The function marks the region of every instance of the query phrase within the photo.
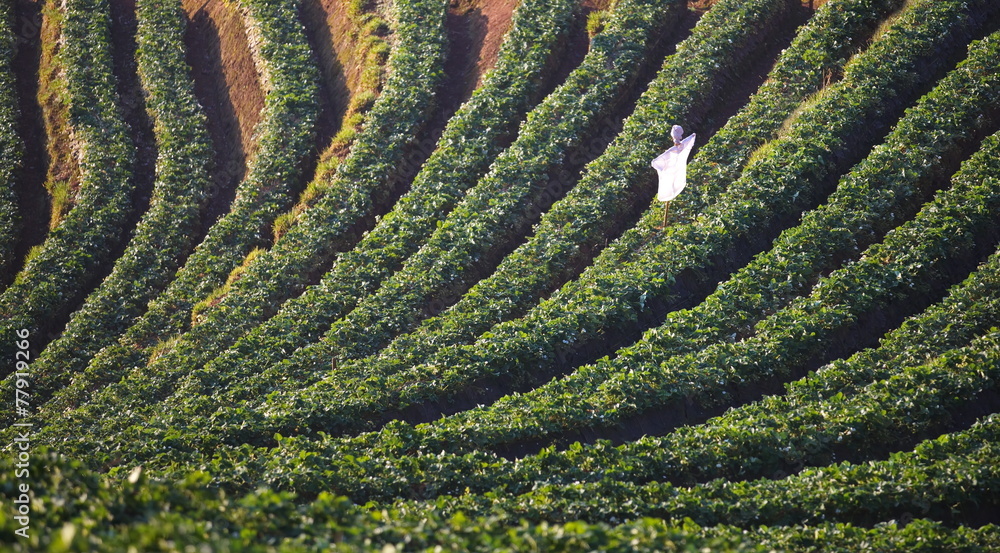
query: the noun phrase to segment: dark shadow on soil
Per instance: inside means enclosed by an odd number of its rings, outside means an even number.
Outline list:
[[[47,235],[50,217],[50,205],[47,192],[44,186],[48,170],[47,139],[41,109],[37,99],[39,82],[38,77],[41,51],[40,36],[42,23],[41,2],[34,0],[19,0],[13,5],[16,49],[12,67],[16,84],[19,110],[18,133],[25,145],[21,172],[15,180],[15,189],[18,199],[18,208],[22,218],[21,232],[14,250],[16,262],[11,268],[11,274],[0,277],[0,287],[10,284],[15,274],[23,267],[23,261],[31,248],[43,242]]]
[[[185,34],[186,62],[191,67],[195,94],[206,115],[209,135],[214,148],[214,165],[206,210],[196,243],[200,242],[214,223],[227,212],[235,196],[236,189],[245,176],[247,168],[247,156],[242,144],[240,125],[229,91],[224,72],[219,31],[215,23],[203,7],[195,12],[189,19]]]
[[[327,21],[327,15],[320,0],[303,0],[300,11],[300,19],[304,26],[308,42],[316,60],[320,76],[320,112],[317,121],[316,156],[323,152],[339,129],[350,100],[350,92],[347,87],[343,69],[336,55],[332,33]],[[312,175],[313,171],[309,170],[305,174]]]
[[[155,179],[157,148],[152,122],[147,112],[141,84],[137,71],[136,56],[136,38],[137,25],[135,0],[110,0],[111,16],[111,31],[114,72],[117,82],[119,100],[131,138],[136,150],[133,172],[133,214],[127,226],[132,229],[148,208]]]
[[[446,26],[448,46],[444,64],[444,81],[440,87],[439,101],[440,111],[434,126],[443,130],[446,123],[454,114],[463,102],[470,97],[475,88],[477,79],[476,68],[479,53],[483,47],[488,21],[479,9],[475,8],[460,13],[453,5],[448,10],[446,16]]]

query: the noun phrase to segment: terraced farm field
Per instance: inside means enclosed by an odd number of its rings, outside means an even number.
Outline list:
[[[1000,3],[987,0],[7,0],[0,4],[0,399],[6,453],[0,461],[0,549],[7,551],[1000,551]],[[675,123],[698,135],[683,194],[672,203],[665,227],[650,161],[668,147]]]

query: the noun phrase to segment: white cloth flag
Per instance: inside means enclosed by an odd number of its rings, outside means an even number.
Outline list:
[[[666,202],[673,200],[686,186],[686,168],[687,160],[695,142],[696,133],[692,134],[682,140],[683,129],[678,125],[674,125],[672,129],[672,136],[678,144],[670,148],[651,162],[651,166],[658,172],[659,183],[657,199]]]

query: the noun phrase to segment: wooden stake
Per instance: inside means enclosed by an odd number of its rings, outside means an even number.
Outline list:
[[[664,203],[664,209],[663,222],[661,228],[666,228],[669,213],[669,209],[670,203],[669,201],[665,202]]]

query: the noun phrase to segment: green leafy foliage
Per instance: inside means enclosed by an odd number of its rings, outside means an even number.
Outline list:
[[[766,224],[782,210],[793,208],[802,197],[816,193],[817,183],[834,175],[836,155],[842,160],[871,136],[875,120],[862,117],[859,113],[885,113],[898,99],[883,94],[885,89],[911,83],[919,77],[909,69],[919,58],[927,69],[942,57],[930,44],[953,44],[969,22],[966,15],[937,3],[919,3],[900,18],[895,29],[849,66],[844,80],[833,86],[816,105],[800,116],[787,135],[779,138],[765,157],[752,164],[707,211],[688,224],[672,226],[657,246],[625,265],[603,266],[597,263],[522,318],[498,325],[469,345],[444,348],[418,365],[399,372],[383,374],[369,367],[357,373],[335,371],[309,389],[277,395],[255,413],[268,413],[269,432],[322,428],[327,432],[356,431],[381,422],[376,413],[459,393],[481,378],[525,379],[530,372],[551,368],[560,362],[560,344],[577,349],[598,338],[610,328],[634,322],[644,312],[644,302],[669,302],[675,278],[686,268],[699,268],[734,244],[736,238]],[[908,50],[917,58],[902,59],[895,42],[917,43],[918,38],[927,41],[926,47]],[[942,17],[928,18],[928,11],[952,16],[950,24]],[[845,133],[853,135],[851,142],[840,139]]]
[[[59,56],[65,71],[65,82],[69,104],[69,123],[73,130],[82,176],[76,203],[59,225],[50,232],[43,244],[0,297],[0,336],[13,337],[15,329],[28,329],[35,338],[34,348],[42,347],[45,334],[72,307],[124,237],[124,226],[131,208],[132,176],[134,150],[118,106],[116,79],[112,69],[110,34],[110,8],[105,0],[77,0],[63,3],[62,45]],[[7,339],[0,346],[0,350],[6,359],[14,359],[13,339]],[[13,365],[8,365],[0,372],[4,377],[12,372]]]
[[[85,369],[87,364],[101,348],[110,344],[144,311],[148,302],[167,286],[179,266],[192,249],[209,185],[212,150],[205,116],[195,96],[188,66],[183,57],[184,22],[180,3],[138,2],[137,62],[140,77],[147,95],[146,105],[154,124],[157,143],[157,175],[150,207],[138,224],[132,239],[110,274],[73,315],[59,339],[50,344],[31,367],[38,384],[33,387],[35,400],[41,402]],[[4,388],[4,398],[12,388]]]
[[[596,483],[542,486],[522,496],[492,497],[439,498],[428,504],[417,503],[400,507],[405,516],[409,508],[430,508],[444,516],[457,511],[478,515],[494,514],[502,519],[538,521],[543,514],[548,521],[630,519],[647,515],[675,521],[686,516],[703,525],[730,524],[745,526],[833,522],[871,523],[876,520],[896,519],[907,513],[919,513],[934,518],[947,518],[953,512],[969,512],[981,505],[992,505],[992,494],[998,484],[996,435],[1000,419],[991,415],[967,430],[924,442],[910,452],[892,454],[887,460],[859,464],[843,463],[806,471],[780,480],[765,479],[743,482],[716,480],[696,488],[685,488],[659,482],[637,485],[606,479]]]
[[[133,367],[143,362],[152,352],[151,347],[183,327],[193,305],[219,285],[255,246],[263,243],[265,229],[277,214],[291,203],[290,190],[300,176],[304,152],[314,135],[313,123],[317,114],[317,73],[301,27],[295,14],[296,2],[246,3],[244,18],[254,21],[262,41],[259,54],[270,86],[265,98],[263,117],[256,130],[259,151],[238,189],[230,211],[217,222],[176,273],[166,289],[148,304],[148,310],[128,328],[115,344],[102,348],[69,387],[61,389],[53,404],[60,410],[74,406],[95,389],[117,381]]]
[[[859,551],[1000,551],[997,373],[1000,368],[1000,232],[994,227],[1000,207],[1000,4],[986,0],[830,0],[818,8],[780,0],[722,0],[692,9],[672,0],[615,1],[585,56],[585,9],[572,0],[526,0],[518,4],[494,69],[448,122],[435,104],[447,59],[460,59],[464,31],[494,29],[501,7],[425,0],[351,1],[324,23],[303,27],[301,17],[332,8],[328,2],[237,0],[266,99],[257,154],[231,208],[196,248],[193,239],[209,178],[211,146],[186,62],[188,27],[179,1],[138,0],[136,62],[159,153],[150,207],[128,237],[133,149],[120,116],[114,76],[129,59],[110,43],[109,23],[127,4],[70,0],[48,10],[63,19],[49,84],[65,88],[83,185],[75,204],[0,299],[6,349],[43,349],[37,358],[9,364],[0,398],[11,405],[0,434],[15,454],[0,459],[0,492],[16,506],[0,512],[0,551]],[[316,154],[317,74],[312,47],[341,15],[382,37],[390,20],[392,49],[385,91],[358,101],[371,110],[336,172],[319,159],[321,184],[290,212],[273,246],[268,231]],[[672,122],[706,137],[689,166],[689,186],[665,230],[657,202],[646,208],[654,180],[648,161],[667,145]],[[14,125],[22,98],[0,86],[0,186],[11,192],[22,146]],[[0,84],[9,70],[23,20],[0,32]],[[774,59],[767,80],[743,102],[733,84]],[[0,220],[17,219],[15,197],[0,191]],[[565,77],[552,71],[566,52],[584,60]],[[0,253],[19,237],[12,226],[0,238]],[[622,126],[603,119],[631,109]],[[369,55],[385,62],[386,48],[374,44]]]
[[[48,451],[40,451],[37,456],[36,501],[32,502],[33,523],[50,531],[30,531],[26,540],[14,534],[21,526],[7,513],[0,514],[0,529],[4,551],[113,551],[117,550],[172,551],[207,547],[214,551],[264,552],[441,550],[482,551],[519,551],[541,548],[546,551],[699,551],[703,548],[725,551],[768,551],[780,546],[802,551],[872,547],[882,551],[986,550],[1000,544],[1000,533],[995,526],[952,528],[920,517],[904,525],[891,521],[871,528],[832,522],[749,528],[730,525],[701,526],[690,518],[672,521],[646,517],[619,523],[592,522],[536,523],[510,521],[510,515],[484,516],[473,511],[448,512],[440,502],[423,511],[410,506],[368,511],[327,493],[303,505],[292,495],[262,489],[235,497],[211,488],[212,475],[197,470],[178,481],[164,481],[139,468],[109,478]],[[899,456],[891,467],[875,466],[867,472],[918,478],[925,466],[937,464],[953,470],[974,469],[969,463],[990,456],[967,443],[976,435],[964,435],[924,447],[914,459]],[[3,492],[14,493],[14,463],[8,458],[1,460]],[[932,490],[922,481],[919,488],[893,496],[887,488],[880,495],[890,501],[900,496],[912,502]],[[834,483],[828,482],[809,494],[790,494],[792,499],[828,499]],[[753,491],[778,497],[784,490],[780,484],[759,487]],[[843,465],[835,475],[844,479],[865,469]],[[967,453],[966,457],[954,462],[941,460],[942,453]],[[529,506],[540,494],[521,499]],[[977,468],[979,473],[990,472],[989,465]]]
[[[432,234],[436,222],[454,207],[516,133],[516,126],[538,95],[537,87],[559,40],[567,30],[573,6],[568,1],[551,4],[528,2],[520,6],[496,68],[487,75],[482,86],[450,120],[438,144],[407,192],[370,232],[366,233],[353,249],[340,255],[318,285],[309,287],[303,294],[284,303],[277,314],[241,340],[221,358],[211,362],[181,383],[174,395],[186,401],[237,381],[282,359],[285,354],[316,339],[329,324],[394,271]],[[194,370],[232,343],[231,339],[264,318],[263,297],[251,294],[256,283],[248,277],[234,290],[184,338],[191,353],[183,358],[173,354],[155,362],[150,367],[170,363]],[[530,42],[532,49],[527,52],[510,46]]]
[[[609,152],[605,163],[595,162],[579,187],[554,206],[551,215],[547,213],[531,241],[506,258],[494,274],[473,286],[452,308],[425,323],[411,334],[399,337],[377,354],[351,364],[385,374],[418,364],[446,346],[467,343],[500,322],[519,316],[559,282],[559,268],[572,267],[580,252],[595,248],[606,228],[595,224],[568,237],[563,237],[565,221],[590,221],[599,217],[585,211],[573,214],[574,209],[590,209],[594,204],[592,187],[586,186],[588,182],[623,181],[616,175],[622,163]],[[842,1],[826,4],[798,33],[793,43],[781,56],[766,83],[734,117],[704,146],[688,169],[691,190],[683,206],[674,210],[674,216],[686,217],[707,203],[729,178],[735,178],[752,150],[766,139],[767,124],[776,129],[794,106],[822,84],[816,76],[829,69],[828,65],[808,66],[807,55],[828,46],[826,58],[834,58],[845,53],[851,44],[850,30],[860,34],[877,20],[878,9],[887,10],[899,3],[889,2],[875,6],[868,3]],[[668,95],[680,96],[682,92],[672,88],[677,75],[685,73],[683,60],[677,60],[682,69],[662,72],[653,86],[668,87]],[[633,251],[636,232],[617,242],[611,257],[619,264]],[[640,109],[630,127],[635,130],[654,125],[657,119],[641,122],[644,112]],[[633,150],[632,138],[622,134],[611,148]],[[842,33],[843,41],[829,40],[831,33]],[[648,223],[659,216],[658,207],[652,215],[643,221]],[[631,180],[648,184],[648,180],[636,175]],[[555,256],[570,251],[570,259]],[[615,198],[623,195],[615,190]]]

